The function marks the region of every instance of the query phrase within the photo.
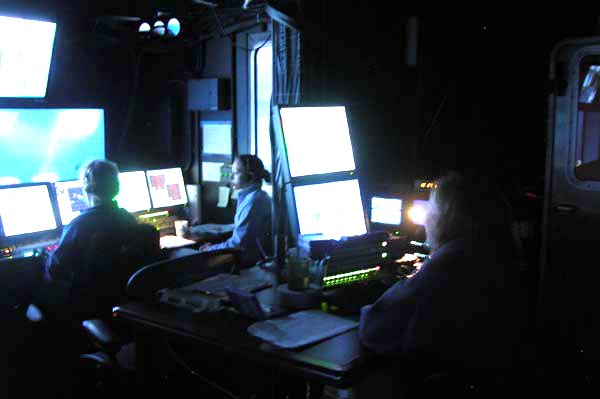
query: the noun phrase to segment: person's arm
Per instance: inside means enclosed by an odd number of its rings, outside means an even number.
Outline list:
[[[373,351],[380,354],[402,354],[405,335],[416,312],[418,298],[427,288],[426,280],[427,268],[431,265],[426,265],[412,277],[406,280],[400,281],[390,288],[373,304],[364,306],[361,310],[359,332],[359,336],[363,345]]]
[[[260,225],[265,222],[265,218],[270,218],[270,204],[257,199],[241,206],[236,217],[236,222],[233,229],[232,235],[228,240],[202,248],[203,251],[208,251],[231,248],[237,248],[243,250],[252,245],[252,240],[256,240],[259,235],[260,229]],[[267,212],[266,206],[269,206],[269,212]]]
[[[71,276],[74,259],[77,255],[77,247],[76,243],[78,234],[78,229],[73,224],[66,227],[59,242],[58,247],[50,254],[46,260],[44,277],[47,282],[51,282],[55,280],[70,280]]]

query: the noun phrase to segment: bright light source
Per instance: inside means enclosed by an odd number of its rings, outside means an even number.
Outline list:
[[[418,225],[422,225],[424,224],[427,213],[427,212],[426,208],[422,205],[420,204],[416,204],[409,210],[408,215],[409,217],[413,223]]]
[[[165,32],[166,31],[164,22],[163,22],[159,20],[155,22],[153,28],[153,33],[158,36],[164,36]]]
[[[144,22],[139,26],[138,31],[140,33],[147,33],[151,31],[151,27],[149,23],[145,22]]]
[[[167,24],[167,32],[169,36],[176,36],[180,33],[181,27],[179,20],[175,18],[170,18]]]

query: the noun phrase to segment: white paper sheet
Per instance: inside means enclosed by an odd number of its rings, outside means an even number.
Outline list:
[[[212,162],[202,162],[202,181],[207,182],[220,182],[221,178],[221,167],[224,163]]]
[[[205,122],[202,124],[203,138],[203,153],[212,154],[217,154],[230,155],[232,150],[231,133],[231,123],[225,122]]]
[[[224,186],[220,186],[219,189],[217,207],[223,208],[227,207],[229,201],[229,197],[230,191],[229,187]]]

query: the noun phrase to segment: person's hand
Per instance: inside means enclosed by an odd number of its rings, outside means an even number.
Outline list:
[[[211,246],[211,244],[209,243],[205,243],[201,245],[198,249],[200,252],[207,251]]]

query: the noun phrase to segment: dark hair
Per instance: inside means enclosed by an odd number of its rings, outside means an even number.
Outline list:
[[[432,191],[430,200],[434,205],[428,214],[427,225],[427,239],[434,250],[451,240],[458,238],[472,239],[478,241],[488,240],[500,242],[512,243],[512,213],[510,205],[499,186],[488,178],[472,174],[460,174],[456,172],[452,172],[437,181],[437,188]]]
[[[256,155],[246,154],[241,154],[236,157],[240,162],[243,166],[245,172],[250,182],[259,182],[263,179],[267,182],[271,182],[271,176],[269,172],[265,170],[263,162]]]
[[[112,200],[119,192],[120,187],[118,177],[119,171],[117,165],[113,162],[106,160],[93,160],[85,167],[83,175],[83,182],[84,188],[87,193],[96,195],[103,198]]]

